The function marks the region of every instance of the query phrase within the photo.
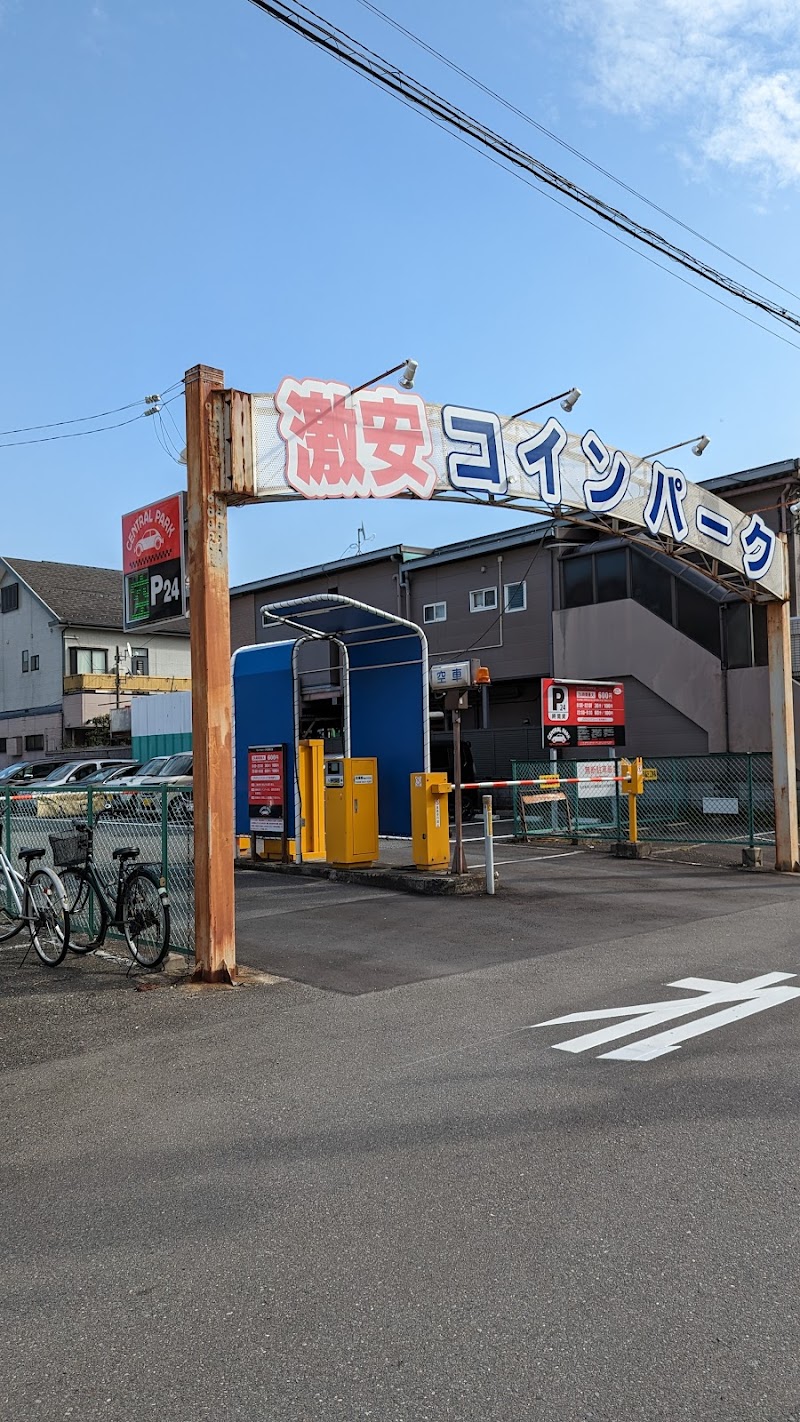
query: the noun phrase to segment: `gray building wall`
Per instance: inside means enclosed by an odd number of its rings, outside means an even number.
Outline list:
[[[397,559],[387,559],[336,569],[299,580],[290,575],[261,590],[233,591],[231,598],[231,650],[258,642],[282,640],[286,637],[286,629],[261,627],[261,608],[265,605],[316,594],[334,592],[403,616],[399,574],[403,564]]]
[[[495,681],[547,676],[550,662],[549,629],[550,597],[548,546],[527,545],[498,554],[488,554],[435,563],[425,559],[416,560],[403,571],[409,588],[408,617],[424,627],[432,656],[440,661],[470,654],[479,655]],[[486,588],[497,589],[497,607],[490,611],[470,612],[470,592]],[[526,589],[526,608],[520,611],[504,611],[504,587],[523,582]],[[424,623],[424,606],[443,601],[447,606],[447,621]]]
[[[688,754],[726,749],[725,699],[721,666],[714,656],[632,600],[625,600],[560,611],[553,614],[554,638],[554,675],[568,679],[633,679],[644,693],[646,689],[659,705],[633,688],[626,709],[630,748],[637,754]],[[695,749],[685,748],[692,740]]]

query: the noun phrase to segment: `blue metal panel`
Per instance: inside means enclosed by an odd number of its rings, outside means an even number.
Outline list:
[[[349,640],[351,744],[353,756],[374,756],[378,759],[379,825],[381,834],[409,836],[411,832],[410,809],[410,775],[425,768],[423,704],[425,688],[420,635],[392,626],[383,638],[376,635],[365,646]]]
[[[296,837],[294,796],[296,752],[294,720],[294,693],[291,661],[293,640],[240,649],[233,658],[233,684],[235,739],[235,821],[237,834],[249,834],[247,787],[247,753],[250,746],[286,744],[285,774],[288,791],[287,820],[287,837]]]

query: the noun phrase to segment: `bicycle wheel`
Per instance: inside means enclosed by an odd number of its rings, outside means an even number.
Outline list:
[[[170,917],[168,900],[155,875],[143,867],[132,871],[126,880],[122,897],[122,924],[128,947],[133,957],[140,965],[152,968],[160,963],[168,951],[170,931]]]
[[[70,950],[80,954],[86,953],[101,945],[105,938],[108,926],[108,915],[103,901],[96,892],[86,872],[81,869],[62,870],[61,877],[65,891],[68,911],[70,916]]]
[[[26,919],[22,910],[22,901],[24,894],[21,881],[18,888],[11,872],[0,859],[0,942],[9,941],[18,935],[26,924]]]
[[[27,900],[31,917],[29,923],[31,940],[41,961],[48,967],[54,967],[62,961],[69,945],[69,915],[63,901],[59,881],[47,869],[39,869],[32,874],[27,885]]]

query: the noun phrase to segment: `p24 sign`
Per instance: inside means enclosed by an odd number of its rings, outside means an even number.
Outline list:
[[[139,630],[149,625],[185,615],[186,609],[185,591],[184,516],[184,495],[179,493],[125,515],[122,520],[124,601],[124,630]]]

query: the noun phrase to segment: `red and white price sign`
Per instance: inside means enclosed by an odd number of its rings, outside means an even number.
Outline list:
[[[586,682],[562,682],[548,678],[542,680],[542,710],[543,744],[548,748],[579,746],[612,746],[625,744],[625,705],[624,686],[620,683]]]
[[[250,831],[254,834],[282,836],[285,832],[285,749],[283,745],[248,747],[248,810]]]

